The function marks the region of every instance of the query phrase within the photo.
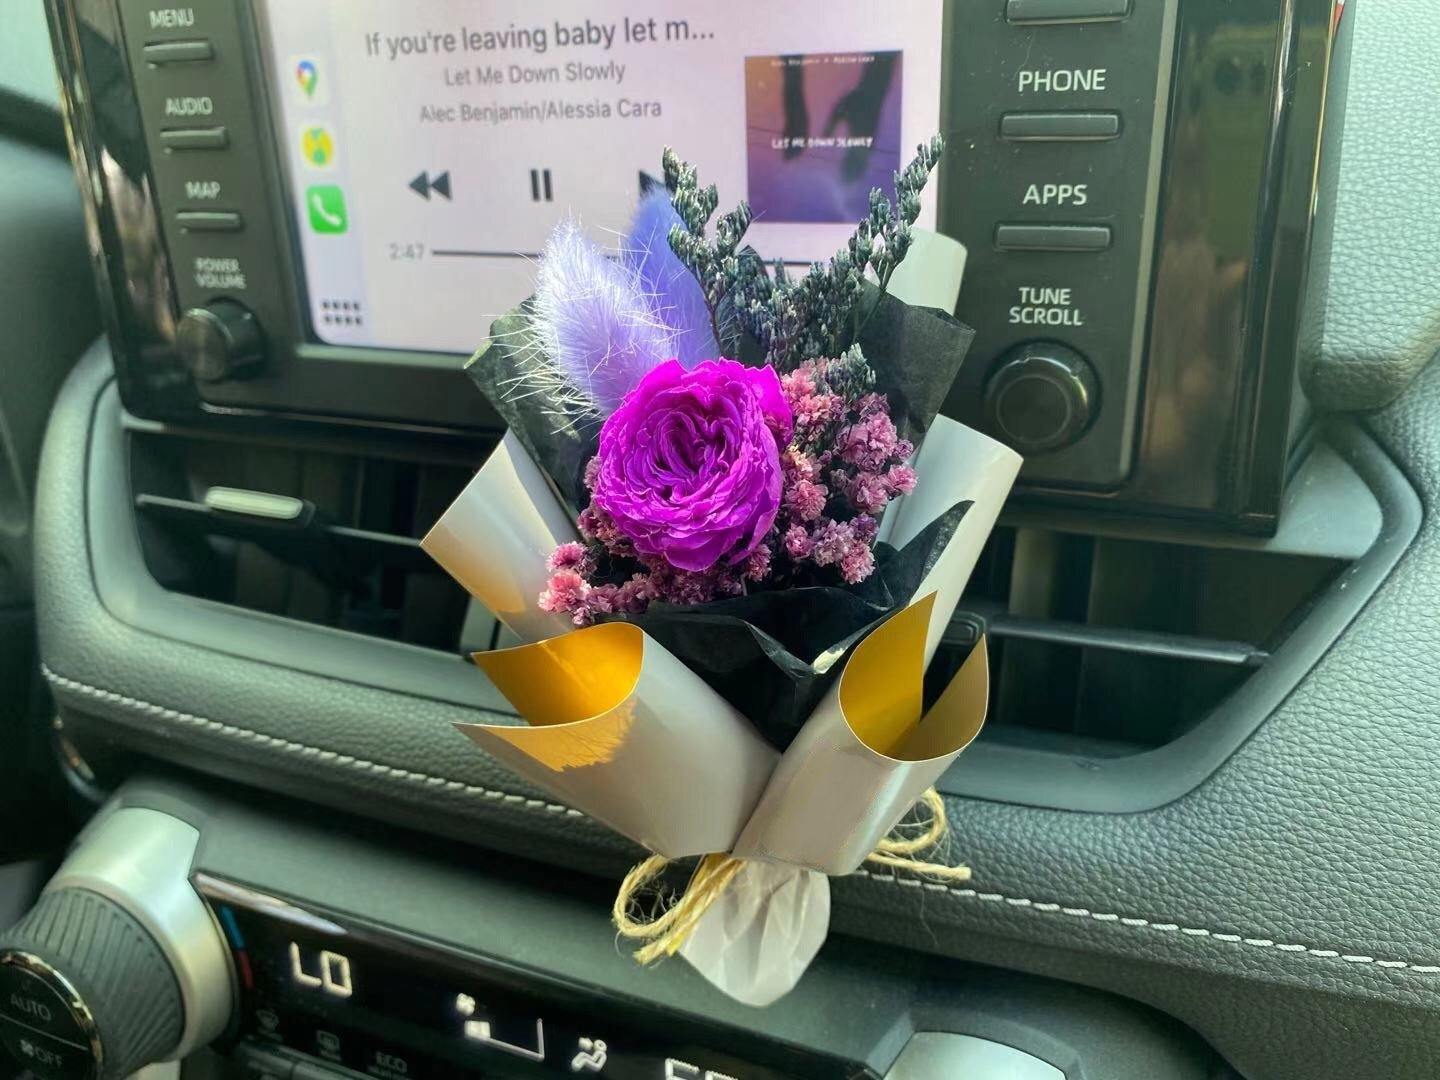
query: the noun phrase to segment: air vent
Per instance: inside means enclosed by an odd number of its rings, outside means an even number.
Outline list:
[[[1245,688],[1286,681],[1276,660],[1296,632],[1334,619],[1306,619],[1313,605],[1345,593],[1348,572],[1380,536],[1380,507],[1353,470],[1323,446],[1296,478],[1289,520],[1302,526],[1270,541],[1198,536],[1176,525],[1169,533],[1123,534],[1121,524],[1091,521],[1066,530],[1050,516],[995,530],[927,681],[942,687],[982,630],[989,633],[993,688],[990,717],[981,739],[995,746],[1052,752],[1067,760],[1116,760],[1167,746],[1220,711]],[[147,568],[161,585],[178,593],[451,653],[489,649],[514,640],[419,549],[419,540],[469,480],[489,449],[469,444],[439,450],[417,439],[398,439],[391,447],[230,439],[129,422],[131,490]]]
[[[476,465],[454,457],[434,459],[389,456],[366,448],[350,452],[298,444],[234,441],[141,426],[130,435],[130,473],[145,562],[153,577],[171,591],[321,625],[447,651],[492,647],[496,637],[495,622],[421,551],[418,540],[472,476]]]
[[[995,742],[1102,758],[1134,754],[1171,742],[1201,721],[1267,663],[1312,603],[1346,567],[1347,560],[1325,556],[1077,534],[1038,528],[1001,528],[996,532],[953,625],[933,679],[940,681],[965,653],[980,628],[988,630],[992,665],[992,711],[982,737]]]

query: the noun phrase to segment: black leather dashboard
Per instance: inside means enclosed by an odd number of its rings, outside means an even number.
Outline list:
[[[1433,512],[1440,493],[1440,372],[1432,365],[1402,389],[1440,345],[1440,287],[1435,284],[1434,197],[1419,188],[1440,172],[1433,73],[1440,64],[1440,11],[1426,0],[1371,0],[1350,5],[1354,41],[1341,155],[1326,162],[1335,222],[1321,240],[1329,290],[1313,307],[1310,388],[1322,406],[1369,407],[1398,398],[1360,423],[1411,480],[1425,516],[1412,547],[1366,608],[1298,688],[1205,784],[1171,804],[1136,815],[1083,814],[962,799],[949,799],[955,856],[976,868],[972,888],[929,884],[861,872],[835,885],[837,931],[1086,983],[1145,1001],[1192,1025],[1252,1080],[1429,1077],[1440,1036],[1440,889],[1432,869],[1440,837],[1440,668],[1440,530]],[[36,576],[44,668],[62,712],[76,733],[323,803],[608,876],[620,873],[638,853],[597,824],[528,788],[460,740],[450,725],[486,717],[443,694],[425,697],[209,650],[128,624],[99,594],[91,570],[99,546],[127,542],[86,522],[90,461],[119,417],[106,352],[97,347],[73,373],[54,415],[43,460],[36,534]]]

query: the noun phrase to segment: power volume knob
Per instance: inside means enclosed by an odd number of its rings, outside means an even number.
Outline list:
[[[1006,353],[988,379],[984,391],[985,418],[990,431],[1017,450],[1033,454],[1057,449],[1074,443],[1090,425],[1098,408],[1098,383],[1090,363],[1073,348],[1054,342],[1035,342],[1019,346]]]
[[[176,349],[197,381],[211,383],[250,375],[264,362],[265,344],[259,321],[250,309],[233,300],[218,300],[206,306],[191,309],[182,316],[176,330]]]
[[[185,1011],[176,977],[161,948],[139,922],[120,905],[93,892],[72,888],[46,892],[23,920],[0,938],[0,1041],[18,1063],[43,1080],[116,1080],[169,1055],[181,1040]]]

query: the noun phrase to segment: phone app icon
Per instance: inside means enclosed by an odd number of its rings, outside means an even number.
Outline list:
[[[328,168],[333,164],[335,152],[334,139],[329,129],[320,123],[303,127],[301,134],[301,143],[302,153],[307,163],[313,167]]]
[[[306,203],[310,227],[315,233],[335,235],[346,233],[348,226],[348,217],[343,190],[337,185],[312,185],[306,189]]]

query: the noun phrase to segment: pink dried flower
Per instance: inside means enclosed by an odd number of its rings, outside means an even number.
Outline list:
[[[874,569],[874,557],[872,549],[865,543],[856,541],[849,549],[840,562],[841,577],[848,583],[855,584],[866,579]]]
[[[860,420],[843,430],[837,438],[837,448],[842,459],[860,469],[873,472],[883,471],[897,455],[898,439],[895,426],[887,412],[876,412]]]
[[[868,545],[873,543],[877,539],[879,523],[877,519],[871,516],[863,514],[856,517],[849,523],[855,538],[859,541]]]
[[[813,551],[814,543],[808,531],[801,524],[792,524],[786,530],[783,539],[785,553],[793,560],[800,561],[810,557]]]
[[[784,472],[785,481],[790,484],[798,480],[813,481],[817,478],[819,467],[815,459],[810,455],[792,445],[782,453],[782,468]]]
[[[846,402],[839,395],[828,393],[823,394],[807,394],[790,399],[795,425],[801,436],[812,433],[842,419],[845,413]]]
[[[567,613],[572,615],[576,625],[585,625],[588,620],[583,614],[592,587],[575,570],[565,569],[553,573],[546,588],[540,595],[538,603],[541,610],[553,613]]]
[[[878,513],[885,508],[891,496],[891,492],[886,482],[886,478],[878,474],[869,472],[860,472],[853,477],[846,489],[847,496],[852,505],[861,513],[868,514]]]
[[[546,563],[547,569],[552,572],[563,570],[573,570],[583,575],[593,572],[593,564],[589,558],[587,550],[581,543],[572,541],[559,545],[549,556]]]
[[[747,581],[760,582],[769,577],[771,570],[772,552],[770,547],[766,544],[762,544],[749,556],[743,568],[742,578]]]
[[[828,498],[828,490],[823,485],[819,485],[807,480],[800,480],[785,489],[782,503],[801,521],[813,521],[819,518],[823,512]]]
[[[814,394],[816,389],[813,364],[802,364],[802,365],[793,371],[781,377],[782,390],[789,398],[797,398]]]
[[[658,598],[659,593],[651,576],[644,574],[634,574],[631,579],[620,586],[617,601],[618,608],[630,614],[642,614],[652,601]]]
[[[826,566],[841,562],[850,551],[854,543],[853,529],[847,524],[827,520],[811,534],[814,542],[813,560],[817,565]]]
[[[618,530],[613,521],[603,510],[593,504],[579,514],[577,523],[583,537],[604,546],[610,554],[622,557],[632,557],[635,553],[633,543]]]
[[[596,615],[615,613],[618,607],[619,586],[611,584],[604,584],[597,586],[592,586],[588,595],[584,601],[583,606],[591,622]]]
[[[917,480],[916,471],[910,466],[901,464],[892,466],[885,474],[885,483],[892,496],[908,494],[913,491]]]

